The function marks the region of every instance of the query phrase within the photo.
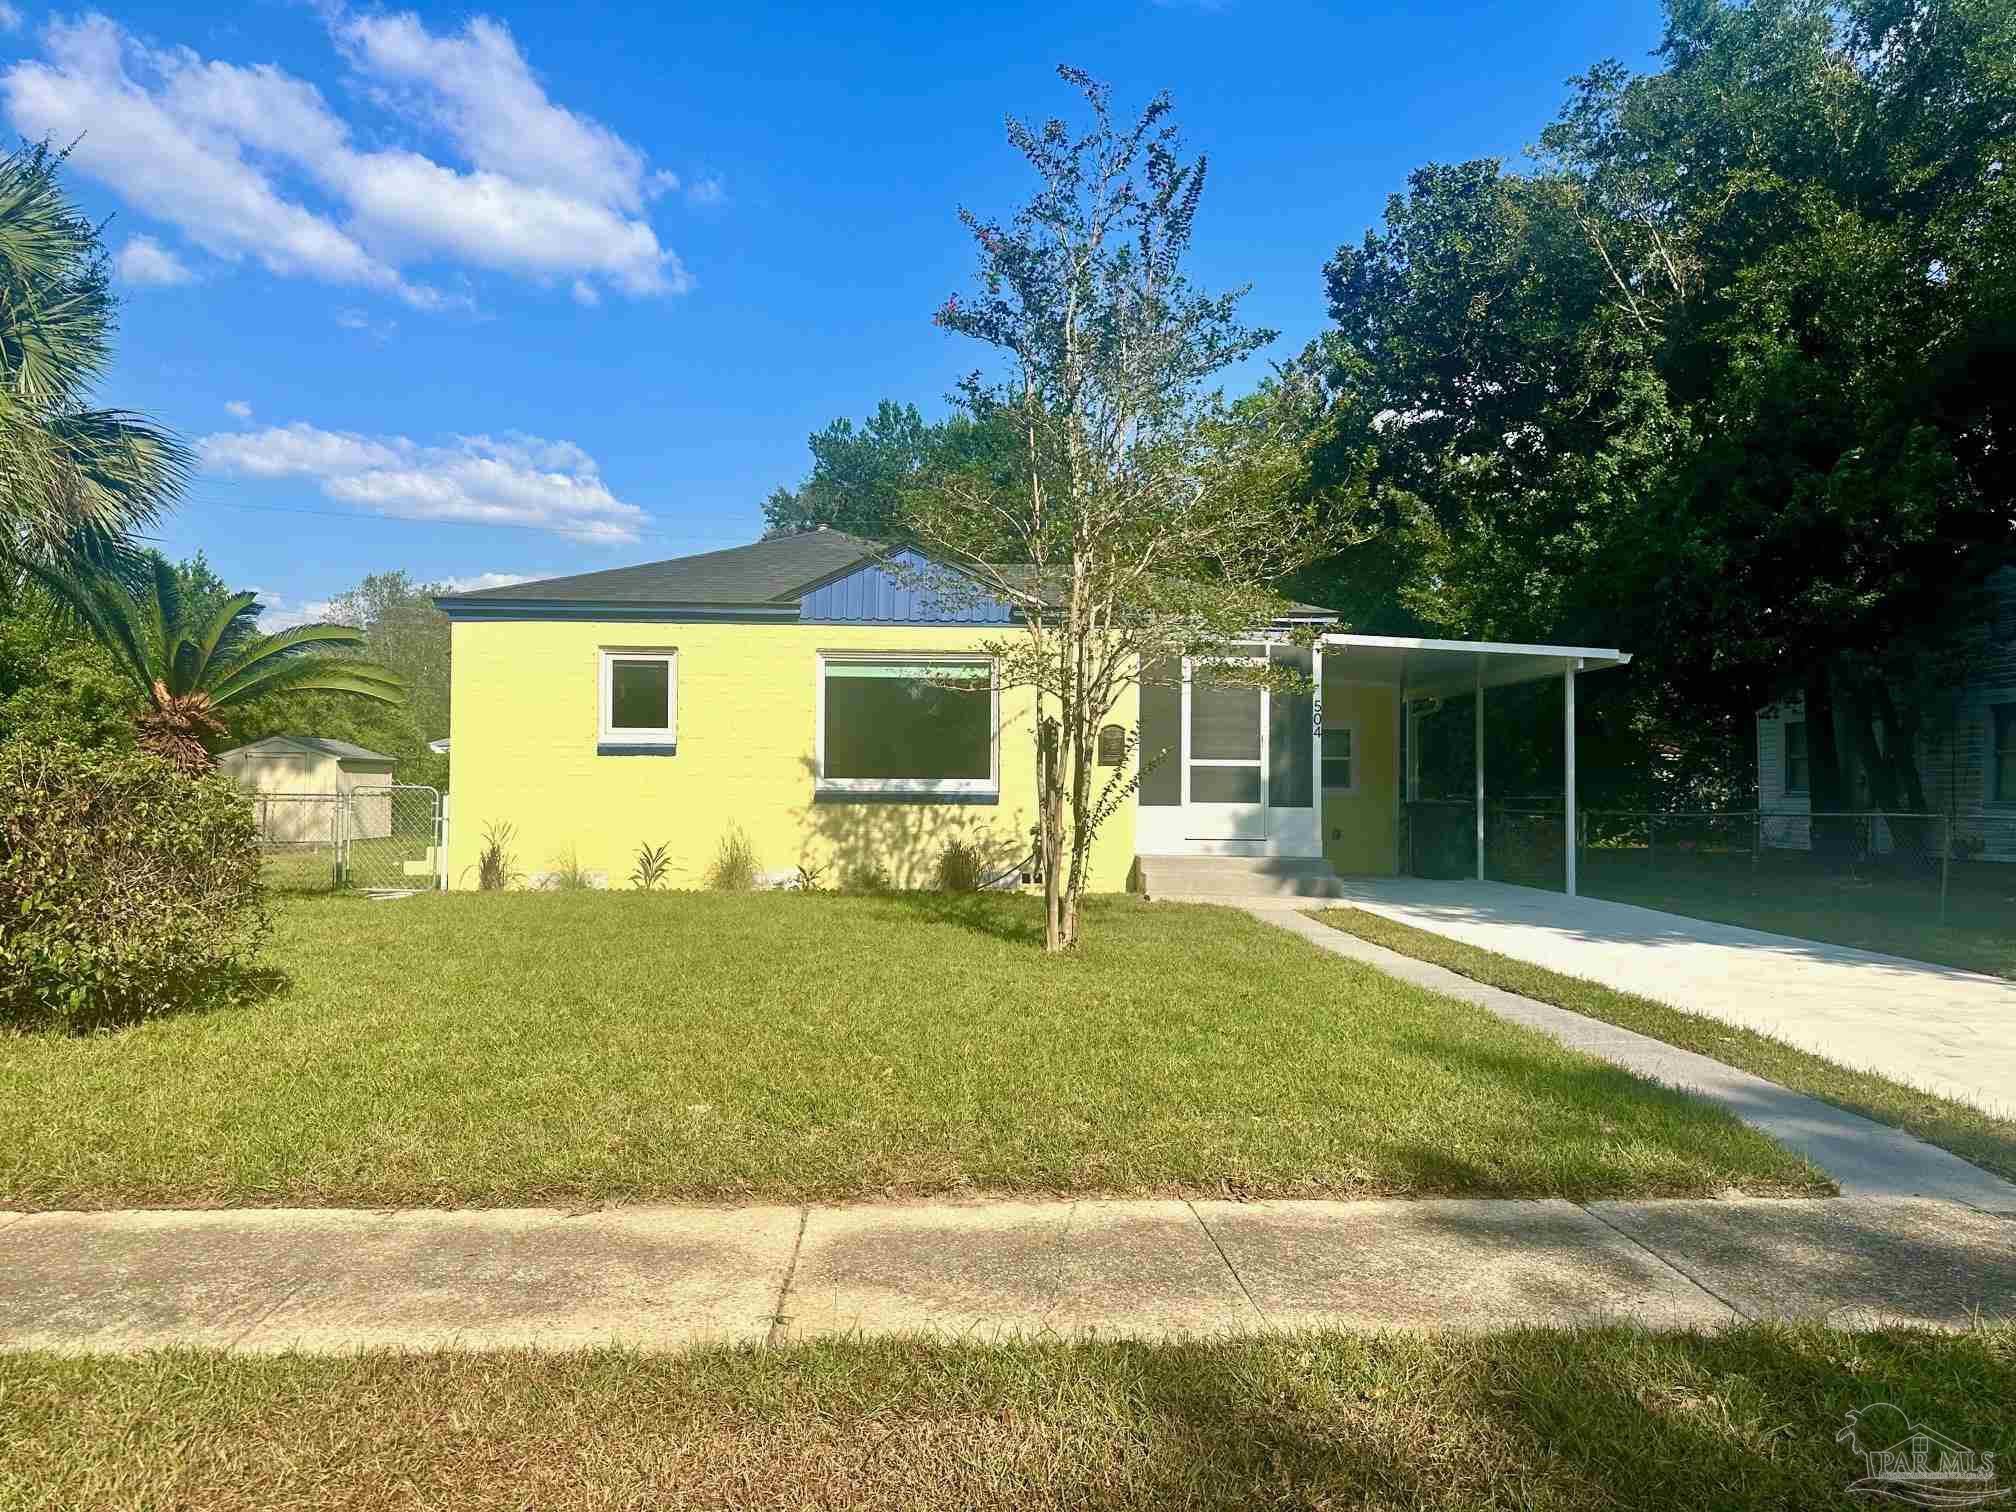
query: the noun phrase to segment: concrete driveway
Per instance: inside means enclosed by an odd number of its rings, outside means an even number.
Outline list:
[[[2016,984],[1983,974],[1616,903],[1496,883],[1350,878],[1336,901],[1485,949],[1763,1032],[1856,1069],[1866,1069],[2008,1116],[2016,1115]]]

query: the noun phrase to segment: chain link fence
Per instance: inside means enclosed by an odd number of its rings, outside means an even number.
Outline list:
[[[1794,813],[1753,810],[1681,812],[1591,809],[1577,815],[1578,891],[1591,896],[1740,922],[1747,907],[1763,929],[1783,927],[1773,916],[1825,923],[1828,914],[1869,916],[1887,923],[1997,932],[2016,940],[2016,813],[1957,815],[1863,811]],[[1566,833],[1561,800],[1509,800],[1485,804],[1485,878],[1558,891],[1565,886]],[[1416,800],[1403,805],[1401,855],[1408,875],[1463,880],[1477,876],[1476,806],[1465,800]]]
[[[258,828],[264,879],[269,887],[285,892],[323,892],[351,889],[380,894],[433,890],[444,885],[445,816],[440,794],[431,786],[385,785],[334,793],[257,792],[248,794]]]

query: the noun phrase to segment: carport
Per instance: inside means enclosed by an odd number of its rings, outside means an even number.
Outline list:
[[[1398,830],[1401,805],[1419,798],[1419,711],[1432,701],[1474,695],[1474,812],[1477,880],[1485,880],[1487,768],[1484,714],[1486,689],[1558,679],[1563,689],[1565,878],[1567,895],[1576,896],[1576,679],[1579,674],[1629,664],[1630,655],[1614,648],[1449,640],[1331,633],[1322,636],[1323,674],[1357,685],[1392,688],[1403,717],[1395,721],[1396,763],[1404,779],[1394,790],[1395,826]]]

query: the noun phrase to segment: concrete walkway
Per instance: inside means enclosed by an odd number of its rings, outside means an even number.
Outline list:
[[[1353,906],[1466,943],[1769,1034],[1855,1069],[1868,1069],[2007,1116],[2016,1116],[2016,983],[1979,973],[1600,900],[1496,883],[1350,878],[1335,906]]]
[[[1701,1055],[1601,1021],[1487,985],[1332,928],[1272,899],[1247,905],[1255,916],[1299,935],[1326,952],[1363,962],[1408,982],[1473,1003],[1507,1020],[1541,1030],[1570,1047],[1711,1100],[1825,1170],[1849,1197],[1937,1197],[2016,1218],[2016,1186],[1906,1132],[1861,1117]]]
[[[2016,1223],[1956,1204],[1910,1199],[1595,1202],[1442,1200],[1336,1202],[1108,1201],[790,1208],[434,1211],[257,1210],[0,1215],[0,1349],[125,1352],[175,1345],[258,1352],[376,1347],[557,1348],[613,1343],[655,1349],[710,1342],[778,1342],[838,1333],[1164,1337],[1302,1327],[1477,1327],[1629,1321],[1660,1328],[1716,1326],[1751,1317],[1820,1318],[1845,1327],[1904,1322],[1951,1328],[2016,1311]]]

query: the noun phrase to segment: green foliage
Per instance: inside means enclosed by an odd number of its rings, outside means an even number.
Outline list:
[[[955,839],[947,842],[940,852],[935,866],[935,882],[940,891],[955,893],[979,892],[986,879],[987,857],[982,847],[972,842]]]
[[[667,884],[671,871],[670,848],[667,844],[640,844],[630,879],[633,888],[645,891],[655,891]]]
[[[134,741],[133,692],[104,647],[77,635],[73,624],[48,595],[30,580],[0,583],[0,741],[12,739],[49,745],[61,742],[86,749],[130,748]]]
[[[56,1023],[75,1029],[125,1023],[181,1008],[208,1005],[247,988],[249,967],[268,928],[259,881],[260,856],[252,807],[221,777],[189,775],[150,755],[16,741],[0,746],[0,1020],[29,1025]]]
[[[497,822],[485,828],[477,865],[478,886],[480,891],[505,891],[523,881],[523,873],[518,869],[515,854],[511,849],[516,827],[508,822]]]
[[[885,398],[858,429],[844,416],[807,439],[813,458],[813,472],[796,490],[776,489],[762,507],[770,535],[786,534],[822,525],[874,540],[896,539],[904,533],[902,503],[906,492],[943,473],[971,473],[1004,478],[1013,474],[1020,441],[1005,423],[955,414],[940,422],[926,423],[914,405],[899,405]]]
[[[979,598],[1009,604],[1019,628],[987,644],[1003,687],[1032,688],[1057,711],[1030,724],[1038,777],[1037,851],[1046,888],[1046,950],[1074,945],[1093,835],[1131,779],[1096,775],[1097,735],[1152,661],[1175,654],[1210,655],[1287,613],[1278,580],[1350,539],[1356,508],[1347,492],[1316,487],[1308,466],[1306,429],[1269,404],[1227,404],[1211,383],[1273,339],[1239,320],[1240,290],[1210,295],[1183,275],[1205,179],[1205,160],[1185,156],[1167,95],[1157,95],[1131,125],[1114,118],[1109,87],[1072,68],[1058,69],[1086,106],[1086,123],[1008,121],[1008,136],[1038,179],[1032,198],[1004,221],[961,211],[978,261],[972,298],[952,295],[934,317],[941,327],[992,348],[999,366],[963,383],[960,403],[973,422],[1017,437],[1014,461],[996,472],[947,470],[903,492],[903,534],[945,569],[915,572],[926,589],[952,604]]]
[[[852,862],[844,868],[841,880],[841,891],[852,894],[877,895],[894,891],[894,883],[888,871],[881,863],[873,861]]]
[[[824,890],[824,879],[829,868],[826,864],[816,863],[801,863],[797,868],[794,886],[797,892],[808,894]]]
[[[581,866],[576,849],[570,848],[565,852],[555,857],[540,880],[539,886],[546,891],[581,891],[596,888],[595,876]]]
[[[397,705],[404,697],[398,677],[353,653],[363,642],[354,628],[325,624],[304,625],[270,635],[259,632],[257,596],[249,591],[219,595],[205,582],[195,594],[184,594],[185,574],[156,554],[145,565],[144,586],[131,585],[114,574],[92,568],[56,569],[30,565],[29,574],[87,628],[145,700],[138,722],[142,745],[193,770],[208,763],[206,749],[226,733],[217,710],[265,697],[308,692],[339,692]]]
[[[1295,366],[1326,397],[1317,477],[1360,483],[1375,504],[1382,535],[1303,591],[1448,634],[1627,645],[1640,662],[1602,695],[1629,700],[1652,742],[1691,751],[1704,728],[1719,746],[1756,705],[1807,683],[1809,700],[1833,703],[1882,807],[1923,804],[1909,759],[1977,613],[1973,586],[2016,553],[2016,277],[2004,250],[2016,240],[2016,187],[2006,169],[2016,142],[2016,10],[1981,0],[1689,1],[1670,5],[1660,71],[1640,76],[1607,62],[1585,74],[1525,173],[1490,159],[1420,168],[1361,245],[1342,247],[1325,271],[1336,328]]]
[[[716,856],[706,872],[706,884],[713,891],[746,892],[755,890],[759,886],[760,868],[752,846],[747,837],[739,828],[731,828],[722,838]]]
[[[49,564],[113,560],[126,554],[131,532],[157,518],[179,493],[191,467],[190,453],[176,437],[144,416],[90,404],[93,388],[111,362],[116,309],[100,225],[71,200],[59,180],[65,154],[29,144],[0,160],[0,553]]]

